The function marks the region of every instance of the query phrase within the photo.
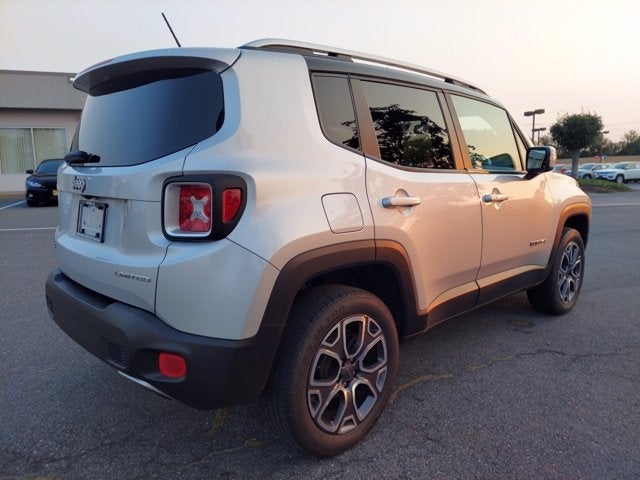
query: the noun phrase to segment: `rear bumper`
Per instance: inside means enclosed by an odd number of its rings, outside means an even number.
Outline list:
[[[87,289],[65,276],[58,268],[50,273],[46,283],[47,308],[54,321],[75,341],[91,353],[128,376],[138,379],[165,394],[195,408],[207,409],[250,402],[258,398],[266,383],[281,333],[280,327],[261,328],[256,336],[243,340],[217,339],[190,334],[173,329],[154,315],[144,310],[121,303]],[[179,354],[187,361],[187,375],[178,379],[164,377],[158,370],[158,355],[161,351]]]

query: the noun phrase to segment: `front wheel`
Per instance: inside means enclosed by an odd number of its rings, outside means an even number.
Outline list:
[[[315,455],[332,456],[349,449],[363,438],[379,418],[391,394],[397,373],[399,358],[398,336],[392,315],[381,300],[367,291],[338,285],[328,285],[313,289],[295,303],[290,320],[290,329],[287,333],[273,369],[272,379],[262,400],[267,416],[277,430],[287,439]]]
[[[623,175],[617,175],[615,178],[615,182],[619,184],[621,184],[625,182],[624,177]]]
[[[577,301],[583,281],[584,272],[585,250],[584,243],[581,236],[577,230],[570,228],[565,228],[560,242],[554,256],[550,272],[543,283],[527,291],[528,299],[532,307],[542,312],[558,315],[567,313],[571,310]]]

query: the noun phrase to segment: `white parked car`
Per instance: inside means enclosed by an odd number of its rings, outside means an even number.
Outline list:
[[[604,179],[617,182],[618,183],[624,183],[630,181],[640,181],[640,163],[632,162],[622,162],[614,165],[610,168],[597,171],[595,173],[597,179]]]

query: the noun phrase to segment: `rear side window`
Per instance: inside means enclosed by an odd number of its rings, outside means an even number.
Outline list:
[[[127,78],[122,78],[122,88],[102,95],[90,95],[87,99],[83,111],[74,150],[83,150],[101,157],[100,166],[120,166],[141,164],[170,154],[195,144],[215,134],[223,124],[224,112],[222,80],[217,72],[200,70],[195,73],[191,70],[181,76],[173,72],[157,71],[147,83],[127,85]]]
[[[451,152],[449,137],[436,93],[420,89],[374,82],[363,81],[362,85],[372,118],[381,154],[382,160],[404,167],[446,169],[454,169],[455,165]]]
[[[349,83],[346,77],[315,75],[313,79],[314,93],[321,126],[326,137],[331,141],[336,144],[354,149],[360,149],[360,143]]]

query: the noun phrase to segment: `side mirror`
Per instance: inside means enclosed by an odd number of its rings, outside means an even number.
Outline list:
[[[552,170],[556,163],[557,157],[557,153],[555,147],[547,146],[539,146],[537,147],[532,147],[527,150],[527,172],[534,175]]]
[[[33,174],[34,172],[34,170],[32,169],[28,169],[24,172],[27,174]]]

